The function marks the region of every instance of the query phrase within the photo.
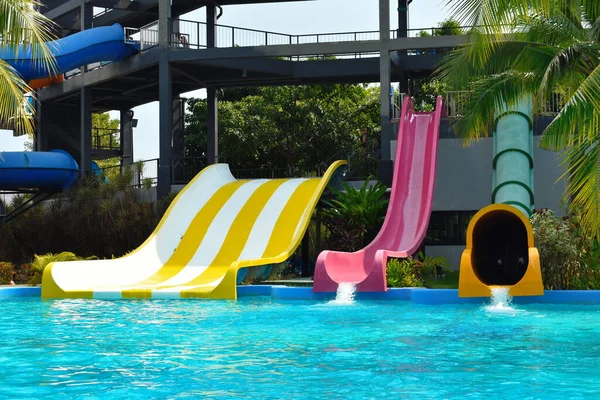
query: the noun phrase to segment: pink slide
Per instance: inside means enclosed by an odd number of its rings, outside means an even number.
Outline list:
[[[408,97],[404,98],[400,124],[390,201],[384,223],[377,237],[364,249],[351,253],[324,251],[319,255],[316,263],[313,288],[313,292],[335,292],[340,283],[356,283],[358,292],[376,292],[387,291],[386,270],[388,258],[405,258],[414,253],[424,239],[431,212],[435,177],[440,120],[443,111],[442,98],[438,96],[435,111],[431,113],[415,112],[412,99]]]

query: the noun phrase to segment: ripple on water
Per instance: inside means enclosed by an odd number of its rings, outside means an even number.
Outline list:
[[[382,392],[389,398],[430,398],[467,397],[482,398],[497,395],[499,390],[514,397],[543,398],[560,397],[587,398],[600,396],[596,381],[600,351],[600,308],[595,306],[521,306],[506,319],[504,313],[473,305],[451,306],[418,306],[402,301],[378,302],[354,301],[353,307],[340,307],[324,302],[293,301],[274,302],[267,298],[254,298],[237,301],[113,301],[79,300],[41,301],[37,299],[2,300],[3,312],[0,317],[4,337],[0,344],[0,398],[50,398],[87,396],[93,398],[239,398],[248,399],[379,398]]]

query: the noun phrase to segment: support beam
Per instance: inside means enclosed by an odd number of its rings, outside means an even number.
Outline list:
[[[302,267],[301,276],[303,277],[307,277],[311,276],[311,271],[309,271],[309,234],[308,229],[302,239],[301,246],[301,254],[302,264],[301,269]]]
[[[171,28],[170,24],[171,18],[171,1],[168,0],[164,1],[159,1],[159,18],[158,22],[159,28],[159,47],[167,47],[170,45],[171,33]]]
[[[87,0],[81,0],[80,11],[80,31],[91,29],[93,26],[93,6],[85,1]],[[87,72],[87,65],[83,65],[80,67],[82,72],[83,73]]]
[[[399,27],[397,33],[397,38],[403,38],[408,37],[408,18],[409,20],[408,11],[408,0],[398,0],[398,25]]]
[[[384,48],[380,50],[380,82],[381,128],[381,154],[380,156],[382,160],[391,160],[390,150],[391,130],[390,114],[391,104],[390,98],[391,78],[391,61],[390,52]],[[390,23],[389,0],[379,0],[379,21],[381,41],[385,42],[390,40]]]
[[[390,187],[393,173],[393,166],[391,160],[391,141],[393,137],[393,133],[391,119],[391,100],[390,96],[391,82],[391,62],[390,51],[383,47],[380,52],[380,103],[381,107],[380,111],[381,121],[381,141],[380,158],[378,168],[378,179],[384,184]],[[379,0],[379,16],[380,36],[383,43],[390,41],[390,23],[389,0]]]
[[[208,165],[218,163],[218,102],[216,94],[216,87],[207,87],[207,134],[208,132],[207,151]]]
[[[208,135],[207,146],[207,164],[210,165],[218,163],[218,111],[217,88],[213,86],[207,88],[207,131]],[[207,31],[207,48],[214,48],[216,45],[216,23],[217,19],[216,8],[214,4],[206,5],[206,17],[207,23],[206,27]]]
[[[34,142],[34,147],[35,151],[48,151],[48,126],[44,119],[45,116],[47,121],[47,113],[43,115],[43,108],[42,103],[36,100],[36,134]]]
[[[212,48],[216,47],[216,25],[217,19],[216,8],[214,4],[206,5],[206,12],[207,46],[208,48]]]
[[[121,167],[122,169],[125,165],[129,165],[133,164],[133,127],[132,122],[134,115],[133,110],[126,110],[120,112],[120,136],[121,158]]]
[[[92,97],[92,89],[89,87],[85,87],[81,89],[81,104],[80,117],[81,121],[80,140],[80,161],[79,165],[82,177],[86,177],[91,169],[92,140],[92,113],[91,109]]]
[[[169,62],[167,50],[163,48],[161,55],[159,66],[159,162],[157,194],[159,200],[169,193],[171,189],[171,159],[172,153],[171,146],[173,117],[173,111],[172,109],[173,101],[171,80],[172,76],[171,66]]]

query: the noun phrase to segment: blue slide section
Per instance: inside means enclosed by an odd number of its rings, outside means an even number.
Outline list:
[[[0,58],[15,68],[22,76],[25,81],[42,78],[48,78],[77,68],[83,65],[98,62],[116,62],[136,54],[139,50],[139,46],[125,43],[124,30],[118,23],[111,26],[94,28],[48,43],[49,47],[55,56],[55,70],[49,71],[40,62],[33,59],[31,48],[20,47],[17,52],[14,48],[0,48]],[[79,166],[72,156],[61,150],[54,150],[49,152],[0,152],[0,190],[36,189],[52,191],[66,188],[76,181],[79,174]]]
[[[62,150],[55,150],[48,152],[0,152],[0,190],[12,190],[36,188],[42,190],[58,190],[66,188],[72,184],[77,178],[79,173],[79,167],[77,163],[70,154]]]
[[[97,62],[110,61],[115,62],[136,54],[139,50],[139,46],[125,43],[124,30],[118,23],[111,26],[90,29],[47,43],[53,53],[55,58],[55,71],[49,71],[42,63],[32,58],[32,49],[21,46],[17,51],[13,48],[0,48],[0,58],[15,68],[22,76],[25,81],[42,78],[48,78],[77,68],[83,65]]]

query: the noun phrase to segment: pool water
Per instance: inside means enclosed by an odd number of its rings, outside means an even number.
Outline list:
[[[238,399],[342,399],[505,398],[592,398],[600,396],[600,306],[519,305],[516,310],[491,308],[481,305],[421,306],[401,301],[363,301],[350,305],[302,301],[274,302],[268,297],[242,299],[236,302],[184,300],[179,301],[141,300],[110,301],[82,300],[42,301],[38,299],[2,300],[0,355],[0,398],[113,398],[142,399],[157,398]]]

